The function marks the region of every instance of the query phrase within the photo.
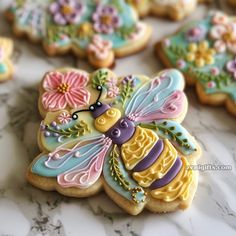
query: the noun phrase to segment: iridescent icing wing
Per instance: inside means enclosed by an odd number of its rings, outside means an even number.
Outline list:
[[[48,177],[57,177],[57,181],[60,186],[65,187],[70,187],[87,188],[96,182],[101,175],[104,159],[112,141],[104,135],[100,135],[92,138],[85,139],[81,141],[76,144],[71,148],[67,148],[67,146],[61,146],[57,148],[51,153],[44,155],[40,156],[32,166],[32,172],[41,176]]]
[[[137,90],[135,92],[125,107],[125,113],[127,117],[133,121],[138,122],[151,122],[155,120],[166,119],[166,118],[170,119],[176,118],[181,115],[185,108],[185,94],[182,92],[184,83],[182,74],[176,70],[172,69],[173,70],[167,70],[162,73],[153,79],[149,81],[144,84]]]

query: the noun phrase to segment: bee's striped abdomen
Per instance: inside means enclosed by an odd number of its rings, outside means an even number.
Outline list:
[[[192,171],[187,169],[187,160],[183,157],[180,158],[174,146],[173,146],[168,139],[160,140],[154,131],[138,127],[137,127],[133,137],[125,144],[121,146],[123,160],[125,165],[134,171],[132,175],[135,181],[141,186],[150,189],[152,197],[166,201],[171,201],[180,198],[184,200],[187,198],[190,184],[192,180]],[[140,148],[145,147],[145,152],[141,152]],[[145,143],[149,145],[144,145]]]

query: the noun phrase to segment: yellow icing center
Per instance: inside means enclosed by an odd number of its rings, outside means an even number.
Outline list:
[[[156,179],[160,179],[165,175],[166,175],[173,165],[174,164],[177,157],[177,152],[176,150],[170,142],[166,139],[164,141],[164,149],[159,157],[154,164],[147,169],[143,171],[139,172],[134,172],[133,174],[133,178],[137,181],[140,186],[145,187],[149,187]]]
[[[64,5],[62,8],[62,10],[63,14],[68,15],[73,13],[73,8],[69,5]]]
[[[233,37],[234,38],[231,32],[226,32],[228,33],[225,33],[222,37],[225,42],[229,42],[233,41]]]
[[[68,92],[70,88],[69,84],[65,83],[60,84],[57,88],[58,92],[63,93],[64,93]]]
[[[189,189],[191,184],[193,180],[193,172],[192,170],[187,168],[188,163],[185,157],[181,158],[182,163],[182,167],[180,171],[176,177],[167,185],[157,189],[151,191],[151,196],[156,199],[162,200],[168,202],[175,201],[173,200],[179,199],[183,201],[187,200],[189,196]]]
[[[105,15],[101,17],[101,22],[106,25],[110,25],[112,23],[112,19],[111,16],[107,15]]]
[[[121,118],[121,113],[118,109],[114,108],[110,108],[104,113],[95,119],[95,128],[99,131],[103,133],[107,131],[113,126],[114,126],[117,121]]]
[[[126,143],[122,145],[121,150],[122,157],[125,165],[126,169],[130,170],[134,168],[134,166],[144,158],[151,150],[159,138],[158,137],[152,130],[143,128],[137,126],[135,132],[132,138]]]

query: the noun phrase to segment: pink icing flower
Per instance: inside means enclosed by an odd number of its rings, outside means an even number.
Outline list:
[[[227,71],[228,71],[233,74],[234,79],[236,80],[236,58],[230,61],[226,64]]]
[[[96,10],[92,17],[92,18],[94,22],[94,30],[99,33],[111,34],[115,31],[114,30],[120,27],[122,23],[118,12],[114,7],[105,5],[98,5]]]
[[[229,22],[229,20],[228,16],[221,12],[217,12],[217,13],[213,15],[212,19],[212,23],[217,25],[218,24],[225,24]]]
[[[42,101],[43,107],[47,110],[51,111],[55,111],[66,108],[68,106],[71,108],[76,108],[87,105],[90,98],[90,94],[86,87],[89,78],[87,74],[73,71],[64,73],[58,72],[52,72],[47,74],[43,82],[42,86],[45,91],[42,96]]]
[[[57,116],[58,121],[62,124],[68,124],[72,119],[70,114],[66,112],[61,112],[63,113],[59,114],[58,118]]]
[[[107,40],[103,40],[101,36],[99,35],[94,35],[91,43],[88,47],[88,52],[94,55],[97,59],[104,60],[108,58],[110,51],[111,53],[112,46],[112,42]]]
[[[183,60],[181,59],[177,61],[177,67],[180,69],[182,69],[186,66],[186,62]]]
[[[236,23],[231,23],[227,24],[222,24],[216,25],[211,28],[210,33],[211,38],[215,40],[214,46],[217,52],[222,53],[226,51],[227,48],[231,53],[232,53],[236,54]]]
[[[220,68],[214,67],[212,68],[211,69],[211,74],[217,76],[215,75],[219,75],[220,71],[219,69]]]
[[[54,2],[48,7],[52,15],[53,13],[53,19],[55,23],[60,25],[73,24],[79,23],[81,16],[84,11],[84,7],[85,8],[83,4],[75,0],[58,0]]]
[[[207,83],[207,87],[210,88],[214,88],[216,85],[214,81],[211,81]]]
[[[110,79],[107,84],[108,89],[107,96],[110,98],[117,97],[115,96],[119,95],[119,87],[117,87],[117,79],[113,77],[111,78]]]

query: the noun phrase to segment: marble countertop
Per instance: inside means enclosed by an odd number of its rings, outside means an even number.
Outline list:
[[[146,211],[135,217],[130,216],[121,211],[104,193],[85,199],[76,199],[64,197],[54,192],[46,192],[36,189],[26,182],[25,175],[26,169],[31,160],[39,153],[37,146],[36,134],[40,121],[40,117],[37,111],[37,100],[38,96],[37,87],[38,83],[46,71],[63,66],[72,66],[93,71],[88,65],[72,56],[50,58],[46,56],[39,46],[32,44],[25,40],[19,40],[12,35],[8,25],[2,16],[2,12],[9,1],[0,0],[0,35],[14,38],[15,44],[13,59],[16,66],[16,72],[13,80],[0,85],[0,148],[1,152],[0,159],[0,236],[9,235],[57,235],[138,236],[169,235],[173,236],[182,235],[236,235],[236,119],[227,113],[223,107],[214,108],[200,105],[196,97],[194,89],[188,88],[186,92],[189,100],[189,111],[184,124],[202,145],[203,155],[199,163],[204,164],[231,165],[233,170],[227,171],[201,171],[198,190],[192,205],[188,210],[169,214],[156,215]],[[148,18],[144,20],[154,26],[154,33],[148,49],[137,55],[118,60],[115,69],[116,74],[123,75],[133,73],[139,73],[150,75],[161,69],[161,65],[155,57],[153,51],[153,46],[156,41],[176,30],[184,22],[174,23],[160,19]],[[200,6],[185,22],[194,19],[199,19],[205,15],[210,8],[226,7],[219,0],[211,6]],[[229,13],[231,9],[226,9]]]

